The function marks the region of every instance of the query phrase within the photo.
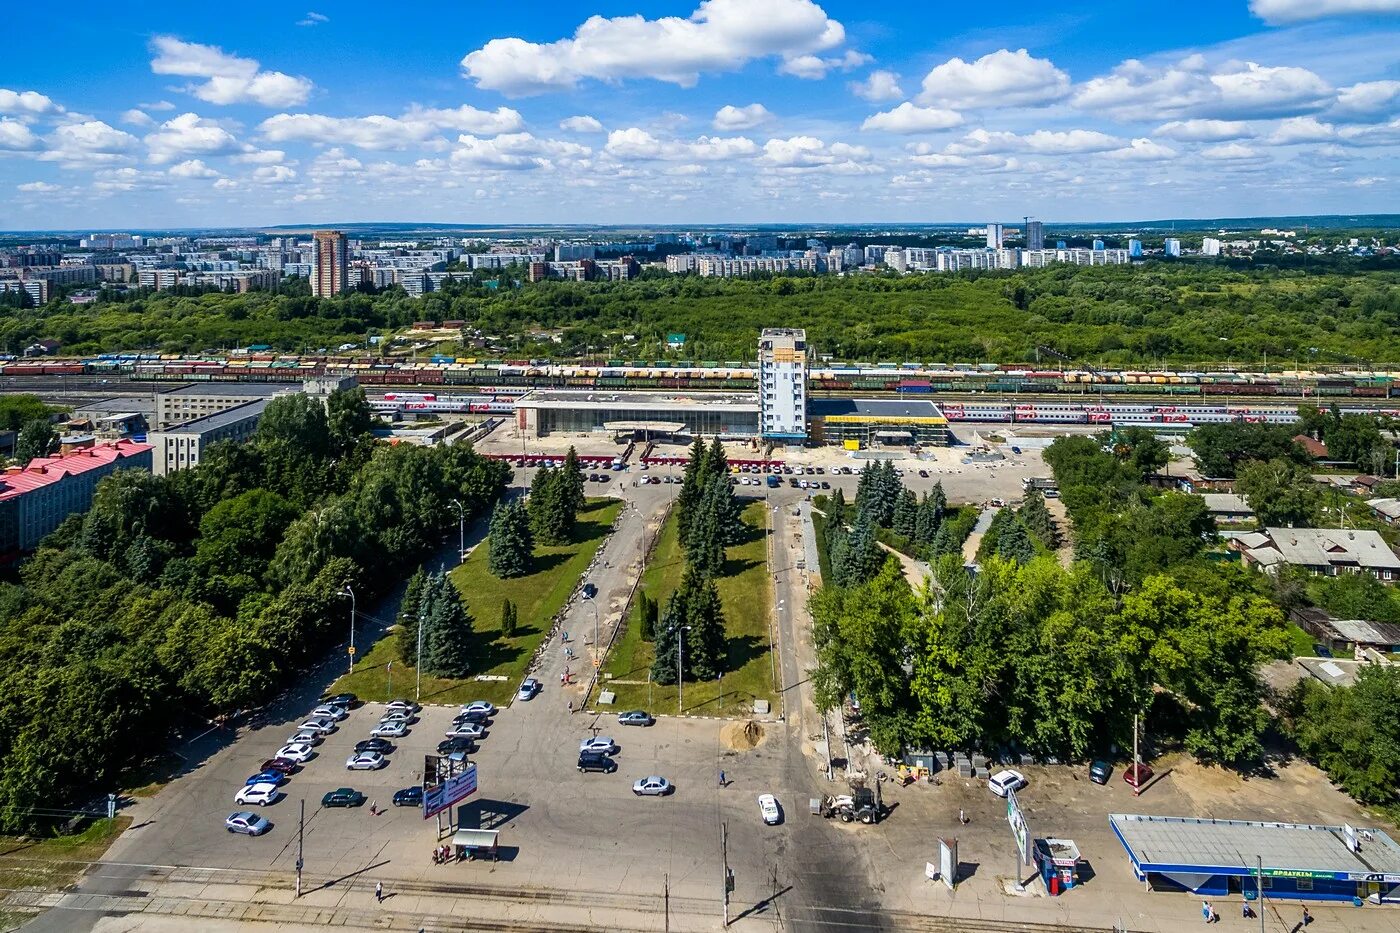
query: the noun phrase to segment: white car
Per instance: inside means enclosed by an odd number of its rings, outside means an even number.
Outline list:
[[[988,780],[988,787],[995,795],[1005,798],[1010,791],[1018,791],[1027,786],[1028,782],[1022,773],[1007,768],[991,776]]]
[[[771,794],[762,794],[758,798],[761,816],[766,825],[776,825],[781,819],[779,804],[775,796]]]
[[[347,759],[346,766],[348,770],[376,770],[387,765],[387,759],[381,754],[377,752],[354,753]]]
[[[235,803],[241,805],[256,805],[265,806],[275,802],[282,795],[275,784],[269,783],[259,783],[243,787],[235,796]]]
[[[291,743],[280,748],[274,757],[286,758],[299,764],[306,763],[315,753],[311,745],[303,743]]]
[[[373,737],[397,738],[405,736],[409,731],[407,721],[399,719],[386,719],[373,728],[370,733]]]
[[[265,818],[251,812],[243,811],[232,813],[225,821],[226,829],[231,833],[240,833],[252,836],[260,835],[267,831],[271,825]]]
[[[300,730],[293,735],[287,740],[287,744],[291,745],[296,744],[301,744],[313,746],[319,745],[323,740],[323,735],[319,732],[312,730]]]
[[[468,722],[463,722],[454,725],[445,732],[446,737],[451,738],[470,738],[474,739],[482,737],[485,733],[485,729],[481,724]]]
[[[495,715],[496,709],[493,704],[488,701],[478,700],[465,705],[461,709],[461,713],[474,713],[489,715]]]
[[[607,755],[612,755],[617,751],[617,747],[611,737],[600,736],[583,739],[580,743],[579,750],[581,754],[590,752]]]
[[[666,778],[654,775],[636,781],[633,786],[633,793],[638,796],[664,796],[671,792],[672,786]]]
[[[381,718],[381,721],[400,721],[406,723],[413,723],[418,717],[414,711],[403,709],[395,709],[391,710],[387,710]]]
[[[336,731],[337,727],[334,721],[327,718],[310,718],[301,724],[298,728],[302,730],[309,730],[323,734],[327,734]]]
[[[348,716],[348,712],[342,707],[330,704],[326,704],[317,707],[309,714],[313,717],[329,719],[336,722],[342,721]]]
[[[539,681],[533,677],[529,677],[522,682],[518,690],[517,699],[521,701],[528,701],[532,699],[540,689],[541,685]]]

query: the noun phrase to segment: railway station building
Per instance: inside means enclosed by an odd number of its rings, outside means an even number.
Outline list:
[[[842,399],[814,399],[809,402],[813,440],[834,445],[856,443],[863,447],[928,445],[948,447],[951,437],[949,422],[937,405],[930,401],[917,399],[881,400]]]
[[[1378,902],[1393,895],[1400,882],[1400,846],[1383,831],[1356,827],[1119,814],[1109,816],[1111,829],[1125,849],[1135,876],[1151,890],[1182,891],[1217,897],[1240,894],[1248,898],[1280,899]]]
[[[561,433],[611,433],[615,435],[659,436],[678,435],[750,439],[759,435],[759,406],[756,394],[674,394],[647,392],[599,392],[583,390],[535,390],[516,401],[516,426],[534,438]]]

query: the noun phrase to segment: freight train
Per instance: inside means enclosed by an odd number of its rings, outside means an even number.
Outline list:
[[[350,356],[298,356],[254,353],[224,357],[187,357],[147,354],[111,354],[82,359],[17,360],[0,363],[0,376],[75,375],[110,375],[143,382],[251,381],[294,382],[312,375],[355,375],[362,384],[412,387],[459,386],[494,395],[524,392],[534,388],[755,391],[757,365],[751,362],[608,361],[604,363],[558,363],[542,360],[488,360],[439,356],[420,361],[392,361]],[[889,363],[869,365],[831,363],[809,369],[809,393],[813,396],[947,395],[952,394],[1007,396],[1027,395],[1096,398],[1159,396],[1174,398],[1254,397],[1327,402],[1342,399],[1383,399],[1400,397],[1400,373],[1361,371],[1288,371],[1267,373],[1226,370],[1200,371],[1124,371],[1052,370],[990,364]]]

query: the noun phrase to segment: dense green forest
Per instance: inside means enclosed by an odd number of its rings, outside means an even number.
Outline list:
[[[804,326],[818,352],[844,360],[1029,362],[1041,345],[1092,365],[1269,361],[1273,369],[1317,362],[1400,363],[1400,270],[1363,268],[1320,260],[1312,266],[1235,268],[1222,264],[1154,263],[1131,267],[1055,267],[991,273],[774,277],[727,281],[648,272],[637,281],[613,283],[546,282],[526,285],[510,270],[413,299],[398,289],[316,300],[294,285],[274,293],[180,295],[165,293],[108,294],[93,304],[73,307],[60,298],[38,309],[0,308],[0,346],[13,353],[40,337],[60,340],[66,353],[145,349],[179,352],[268,344],[285,351],[328,349],[407,326],[417,320],[464,320],[514,355],[660,359],[666,333],[686,333],[685,358],[726,360],[751,358],[756,334],[763,326]],[[561,334],[558,344],[540,332]]]
[[[70,516],[0,590],[0,825],[9,830],[48,824],[44,815],[86,803],[85,796],[112,790],[121,772],[163,753],[167,730],[191,717],[215,717],[259,704],[284,687],[292,672],[320,658],[326,647],[346,637],[350,605],[339,593],[349,584],[363,608],[425,558],[458,519],[443,503],[457,498],[470,515],[483,513],[503,490],[509,469],[464,447],[377,446],[369,436],[371,418],[361,390],[334,394],[327,407],[305,395],[284,396],[269,403],[252,443],[213,445],[198,467],[164,477],[123,469],[100,482],[90,511]]]

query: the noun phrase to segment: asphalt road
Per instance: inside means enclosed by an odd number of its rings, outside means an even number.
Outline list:
[[[502,862],[433,866],[429,854],[439,842],[437,821],[388,805],[394,790],[420,782],[424,756],[440,741],[455,709],[429,706],[380,772],[348,772],[343,764],[355,741],[367,736],[380,711],[375,704],[353,711],[286,786],[286,798],[260,811],[275,827],[261,838],[230,835],[222,827],[238,788],[291,734],[344,663],[339,653],[250,725],[181,749],[191,762],[189,771],[128,811],[136,822],[112,847],[104,863],[79,883],[76,896],[165,892],[171,872],[193,866],[212,871],[229,886],[289,885],[296,871],[298,804],[306,800],[304,855],[307,876],[331,891],[371,891],[375,882],[438,886],[446,896],[486,881],[518,894],[482,902],[481,910],[509,919],[531,910],[531,892],[567,892],[575,897],[626,897],[646,910],[658,910],[667,884],[676,911],[690,911],[691,926],[720,917],[722,881],[721,824],[728,833],[728,865],[736,873],[731,916],[741,918],[739,929],[770,929],[780,922],[805,930],[848,930],[855,914],[865,929],[880,929],[868,860],[842,828],[807,814],[806,799],[827,789],[823,762],[805,741],[814,721],[792,698],[787,721],[770,724],[759,747],[736,753],[721,740],[724,721],[663,717],[651,728],[620,727],[613,716],[578,713],[582,685],[560,686],[558,672],[585,673],[595,604],[575,598],[565,619],[577,657],[567,660],[557,634],[551,637],[539,671],[543,692],[498,713],[476,756],[481,790],[458,810],[461,825],[500,829]],[[612,484],[630,503],[587,578],[597,586],[600,636],[619,615],[639,565],[640,541],[655,530],[674,485],[632,487],[625,473]],[[786,556],[797,519],[779,515],[775,583],[783,682],[797,685],[804,670],[790,649],[800,636],[801,579]],[[580,739],[607,734],[620,745],[615,774],[581,774],[574,768]],[[27,925],[33,931],[87,931],[107,912],[89,909],[54,909]],[[388,812],[319,808],[321,794],[343,785],[357,788]],[[667,798],[637,798],[630,790],[634,779],[663,774],[677,789]],[[757,795],[776,793],[786,817],[779,826],[764,826],[758,814]],[[398,602],[391,599],[366,611],[375,618],[392,618]],[[803,494],[785,488],[774,498],[789,512]],[[718,787],[718,770],[725,769],[730,785]]]

